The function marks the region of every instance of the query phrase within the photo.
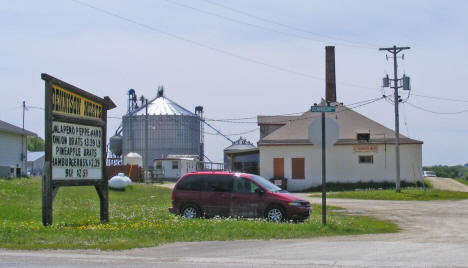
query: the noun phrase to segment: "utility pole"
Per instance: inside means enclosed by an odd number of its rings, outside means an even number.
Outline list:
[[[145,170],[144,175],[145,183],[149,183],[148,179],[149,175],[148,175],[149,170],[148,159],[148,145],[149,147],[148,138],[148,126],[149,122],[148,111],[148,99],[145,99],[145,136],[144,134],[145,140],[144,159],[145,162],[144,165]]]
[[[410,47],[400,47],[395,46],[387,48],[379,48],[379,51],[386,51],[390,52],[393,56],[394,66],[394,79],[384,78],[384,88],[389,86],[394,89],[395,121],[395,141],[396,163],[396,192],[400,192],[400,157],[399,142],[400,144],[399,137],[399,103],[400,101],[398,93],[398,89],[404,87],[398,85],[399,80],[397,70],[397,54],[404,50],[410,49]],[[393,87],[389,85],[389,81],[393,81]],[[401,58],[404,59],[404,56]],[[388,56],[387,59],[388,61]]]
[[[21,166],[22,172],[25,172],[23,168],[26,168],[26,165],[24,165],[25,154],[24,153],[24,128],[25,116],[25,112],[26,108],[25,101],[23,101],[23,105],[22,106],[23,110],[22,119],[22,127],[23,133],[21,137],[22,137],[21,142],[21,158],[22,168]],[[27,145],[26,146],[27,148]]]

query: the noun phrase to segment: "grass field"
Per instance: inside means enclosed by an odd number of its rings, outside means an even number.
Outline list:
[[[93,187],[61,187],[54,202],[54,225],[44,228],[41,223],[41,181],[37,179],[0,179],[0,248],[17,249],[90,249],[117,250],[153,246],[176,241],[234,240],[243,239],[268,239],[305,238],[318,236],[373,233],[394,232],[399,231],[395,224],[361,216],[347,216],[330,212],[326,227],[321,224],[321,211],[319,206],[314,207],[311,219],[303,223],[273,223],[262,220],[220,219],[205,219],[187,220],[169,213],[167,209],[170,205],[170,190],[155,185],[137,184],[123,192],[110,191],[109,198],[110,222],[106,224],[99,224],[99,199]]]
[[[351,191],[335,192],[331,192],[327,193],[327,198],[346,198],[357,199],[380,200],[401,200],[418,201],[441,200],[451,200],[468,199],[468,193],[448,191],[443,190],[431,189],[424,190],[420,188],[406,188],[402,189],[400,193],[396,193],[395,189],[389,190],[359,190]],[[315,193],[311,196],[320,196],[320,194]]]
[[[462,179],[454,179],[457,181],[466,185],[468,185],[468,180]]]

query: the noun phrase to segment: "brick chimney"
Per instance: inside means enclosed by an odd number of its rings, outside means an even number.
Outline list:
[[[326,94],[325,94],[327,103],[328,102],[336,102],[336,85],[335,64],[335,47],[333,46],[326,46]]]

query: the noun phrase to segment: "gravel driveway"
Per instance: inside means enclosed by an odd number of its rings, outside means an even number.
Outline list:
[[[456,191],[463,192],[468,192],[468,186],[457,181],[453,179],[449,178],[430,177],[426,177],[425,180],[429,181],[433,186],[434,188],[442,190]]]
[[[153,248],[137,249],[121,252],[79,251],[10,251],[0,250],[0,267],[153,267],[358,267],[468,267],[468,200],[454,201],[385,201],[338,199],[329,199],[327,204],[345,208],[354,213],[375,217],[396,222],[402,229],[400,233],[371,235],[322,237],[311,239],[295,239],[291,240],[203,242],[175,243]],[[321,203],[320,198],[307,198],[315,203]]]

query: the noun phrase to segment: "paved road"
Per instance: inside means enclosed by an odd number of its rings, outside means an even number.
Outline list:
[[[104,252],[88,250],[72,251],[10,251],[0,250],[0,267],[176,267],[345,267],[468,267],[468,200],[456,201],[436,201],[424,202],[329,199],[328,204],[347,208],[350,213],[368,215],[396,222],[402,229],[401,233],[373,235],[329,237],[306,239],[260,241],[243,241],[176,243],[153,248],[137,249],[119,252]],[[315,203],[321,203],[319,198],[308,198]]]

